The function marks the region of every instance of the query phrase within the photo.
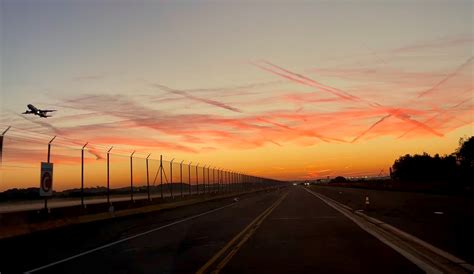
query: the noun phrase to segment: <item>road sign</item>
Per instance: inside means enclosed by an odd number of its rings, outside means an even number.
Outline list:
[[[42,162],[41,165],[41,170],[40,191],[40,196],[52,196],[53,190],[53,163]]]

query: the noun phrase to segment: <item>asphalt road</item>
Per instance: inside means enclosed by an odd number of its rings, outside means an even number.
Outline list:
[[[470,197],[449,195],[442,195],[407,192],[387,191],[341,187],[315,186],[311,189],[351,207],[356,210],[360,209],[364,210],[365,197],[369,197],[370,207],[365,213],[405,231],[468,262],[474,263],[474,199]]]
[[[225,273],[420,273],[420,269],[396,252],[360,228],[348,219],[300,187],[290,187],[283,190],[247,195],[236,202],[232,199],[210,202],[183,208],[63,228],[0,241],[0,273],[21,272],[59,262],[37,271],[41,273],[194,273],[203,266],[251,223],[260,219],[260,225],[221,270]],[[259,219],[263,213],[267,213],[264,218]]]

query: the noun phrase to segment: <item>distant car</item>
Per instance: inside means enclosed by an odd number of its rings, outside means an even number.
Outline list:
[[[303,184],[306,186],[309,186],[311,184],[307,182]]]
[[[294,183],[293,182],[293,186],[296,186],[298,184]]]

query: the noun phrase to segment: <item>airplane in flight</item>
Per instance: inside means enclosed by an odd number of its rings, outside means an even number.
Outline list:
[[[48,112],[53,112],[57,110],[42,110],[37,108],[31,104],[29,104],[27,105],[28,109],[29,110],[27,110],[21,114],[33,114],[39,116],[43,118],[52,117],[51,115],[47,115]]]

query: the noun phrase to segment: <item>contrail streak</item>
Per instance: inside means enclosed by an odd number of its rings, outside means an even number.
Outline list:
[[[272,73],[288,79],[302,84],[319,88],[323,90],[331,93],[345,100],[356,101],[354,102],[361,101],[367,103],[370,107],[379,108],[385,108],[377,102],[372,102],[364,100],[360,98],[338,89],[321,84],[303,75],[297,74],[278,66],[266,61],[260,61],[274,68],[281,70],[287,74],[282,73],[258,64],[254,62],[252,64],[262,69]],[[401,120],[410,123],[426,130],[440,137],[444,135],[438,132],[426,125],[409,117],[410,116],[397,110],[392,110],[388,109],[388,113]],[[288,74],[292,76],[286,75]]]
[[[460,72],[474,60],[474,56],[473,58],[472,56],[468,59],[455,70],[450,74],[449,74],[439,82],[429,89],[422,92],[416,97],[419,98],[420,98],[427,95],[435,90],[440,86],[455,76]]]
[[[189,99],[201,102],[221,108],[229,110],[234,112],[243,113],[240,109],[233,107],[221,102],[210,99],[203,98],[194,96],[187,93],[188,92],[172,89],[163,85],[157,84],[152,84],[155,86],[168,92],[182,96]]]
[[[449,111],[447,110],[443,110],[445,111],[440,112],[428,119],[423,122],[426,123],[427,123],[432,121],[443,114]],[[397,137],[397,139],[400,139],[407,135],[409,133],[416,129],[418,127],[412,127],[404,133]],[[471,98],[467,98],[469,99],[464,100],[457,104],[449,108],[450,109],[454,109],[467,102],[473,99]],[[462,122],[464,122],[463,120]]]
[[[256,66],[263,70],[267,71],[271,73],[287,79],[291,81],[315,88],[328,92],[344,100],[349,100],[353,101],[355,99],[350,96],[345,95],[340,93],[340,92],[333,88],[328,87],[317,82],[311,79],[298,74],[294,73],[272,64],[265,61],[262,61],[266,64],[271,66],[272,68],[266,67],[254,62],[250,62]],[[280,72],[274,69],[282,71]]]
[[[355,101],[359,100],[361,98],[359,98],[339,89],[322,84],[314,80],[303,75],[292,72],[286,69],[276,65],[267,61],[263,60],[262,62],[268,65],[287,73],[300,78],[309,82],[311,85],[330,92],[338,96],[343,99]]]
[[[373,124],[366,130],[354,138],[351,142],[352,143],[354,143],[355,142],[366,134],[376,126],[382,122],[386,119],[392,116],[392,114],[388,114],[377,121]]]

